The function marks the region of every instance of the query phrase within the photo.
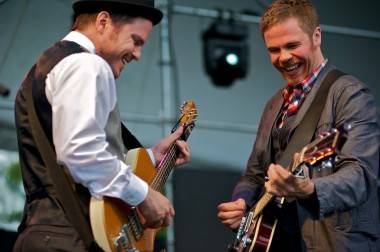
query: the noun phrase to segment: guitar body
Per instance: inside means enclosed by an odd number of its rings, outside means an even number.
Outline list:
[[[130,216],[136,213],[136,209],[130,206],[121,200],[116,198],[108,197],[104,197],[100,201],[92,196],[90,204],[90,217],[94,238],[101,247],[107,252],[117,252],[118,250],[114,240],[119,236],[123,226],[127,223],[130,223]],[[130,165],[135,174],[141,178],[149,184],[152,182],[156,174],[156,169],[152,163],[149,155],[145,149],[141,148],[130,150],[127,154],[126,164]],[[139,251],[153,251],[155,234],[157,233],[158,229],[144,229],[141,237],[137,240],[132,234],[131,244],[129,244]]]
[[[271,244],[277,223],[277,219],[274,217],[270,215],[265,215],[261,214],[258,219],[256,224],[251,226],[252,230],[252,231],[249,232],[253,235],[252,240],[251,246],[250,246],[248,251],[246,252],[268,252]]]

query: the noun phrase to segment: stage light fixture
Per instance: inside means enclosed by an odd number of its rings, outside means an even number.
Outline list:
[[[238,24],[230,20],[226,21],[218,20],[210,25],[210,27],[202,34],[203,44],[203,51],[204,65],[207,73],[210,77],[215,85],[227,87],[232,85],[235,79],[244,78],[246,75],[248,67],[249,48],[247,43],[248,31],[248,27],[242,24]]]

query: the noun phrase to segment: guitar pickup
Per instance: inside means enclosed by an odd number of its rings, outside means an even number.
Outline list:
[[[122,227],[118,237],[115,238],[114,242],[117,249],[117,252],[138,252],[140,251],[133,247],[132,246],[132,240],[129,233],[129,228],[127,224],[126,224],[122,226]]]

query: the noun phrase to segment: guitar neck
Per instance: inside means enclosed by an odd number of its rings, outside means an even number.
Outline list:
[[[177,158],[176,151],[177,153],[177,147],[174,145],[172,145],[162,161],[161,162],[157,168],[157,173],[151,185],[152,189],[156,190],[157,191],[162,191],[164,185],[171,172],[174,167],[176,158]]]
[[[161,161],[157,168],[157,173],[151,185],[152,189],[156,190],[157,191],[162,191],[163,187],[165,184],[171,172],[175,166],[175,162],[177,158],[179,155],[179,150],[176,144],[175,143],[170,146],[169,150]],[[191,132],[194,126],[195,125],[189,125],[185,128],[184,132],[181,137],[182,140],[186,141],[190,135]]]
[[[259,214],[261,214],[263,210],[273,198],[275,196],[266,192],[264,194],[255,205],[254,208],[254,217],[252,218],[256,218]],[[292,173],[296,172],[301,162],[301,158],[302,158],[304,154],[304,150],[303,150],[298,158],[291,163],[290,168],[291,173]]]
[[[254,208],[253,212],[254,214],[253,219],[255,219],[258,215],[262,213],[263,210],[273,198],[274,197],[273,195],[268,193],[264,193],[264,194],[255,205]]]

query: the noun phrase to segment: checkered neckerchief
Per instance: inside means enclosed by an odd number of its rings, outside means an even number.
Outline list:
[[[312,71],[304,80],[297,84],[293,85],[289,85],[289,84],[285,87],[283,91],[284,105],[281,112],[282,114],[277,124],[277,128],[282,128],[287,118],[292,115],[296,113],[302,104],[303,101],[312,88],[317,77],[320,72],[327,62],[327,58],[323,63],[316,68],[312,70]]]

